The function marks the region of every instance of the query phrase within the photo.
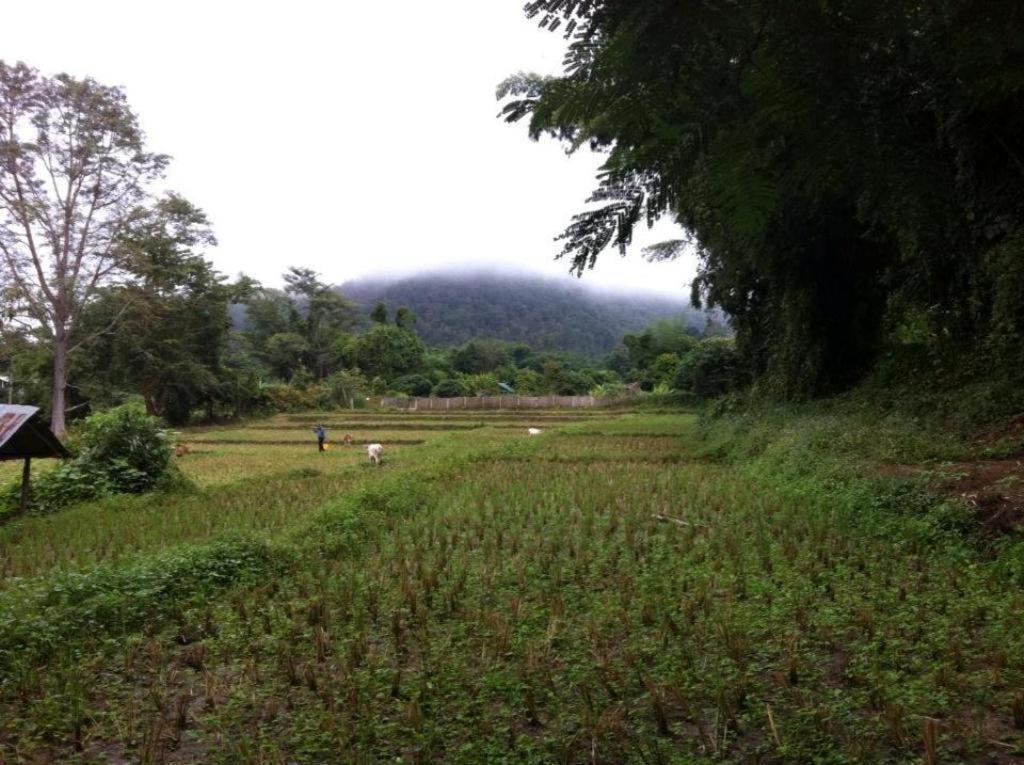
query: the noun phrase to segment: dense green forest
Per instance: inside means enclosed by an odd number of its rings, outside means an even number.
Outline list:
[[[651,295],[588,289],[581,284],[525,275],[475,273],[459,274],[434,273],[399,279],[365,279],[346,282],[341,287],[342,293],[368,311],[378,302],[408,306],[417,316],[417,331],[428,345],[460,345],[475,338],[486,337],[527,344],[538,350],[572,352],[594,357],[610,352],[626,332],[640,331],[653,321],[685,314],[688,325],[702,332],[707,322],[703,314],[688,309],[681,294],[679,300]]]
[[[737,353],[726,324],[685,311],[609,338],[607,354],[586,354],[548,342],[537,345],[469,333],[474,321],[452,304],[457,283],[466,291],[478,285],[474,280],[450,280],[434,294],[427,279],[417,281],[423,292],[417,303],[444,324],[447,315],[460,322],[465,342],[450,344],[425,343],[424,321],[408,306],[377,302],[368,311],[309,269],[293,267],[283,275],[284,289],[265,288],[244,276],[230,282],[217,272],[199,249],[212,242],[204,215],[183,199],[172,198],[159,203],[123,246],[131,249],[131,278],[98,291],[81,315],[72,338],[68,383],[72,417],[139,399],[148,412],[176,425],[254,414],[336,407],[361,408],[368,397],[383,395],[455,397],[501,393],[618,396],[656,392],[708,397],[736,388],[747,380],[746,366]],[[14,384],[9,398],[22,404],[49,401],[53,348],[38,331],[7,332],[1,351]],[[504,299],[505,329],[537,323],[519,322],[513,306],[550,304],[550,308],[583,323],[605,321],[632,303],[623,298],[611,301],[602,316],[600,298],[583,299],[541,280],[521,279],[507,283]],[[640,300],[636,304],[671,312],[671,302]],[[451,302],[433,305],[428,298],[435,294]],[[459,301],[468,310],[479,304],[475,298]],[[456,320],[444,325],[455,331]]]
[[[607,248],[627,248],[635,226],[668,215],[682,225],[692,239],[663,243],[647,250],[651,258],[675,258],[691,243],[700,255],[700,273],[693,287],[694,303],[720,307],[731,316],[739,345],[764,391],[791,396],[823,394],[846,388],[883,363],[914,384],[954,386],[979,377],[1019,378],[1024,354],[1024,5],[1010,2],[978,3],[964,0],[808,3],[755,0],[688,2],[672,0],[530,0],[525,12],[543,27],[565,35],[570,45],[561,76],[515,75],[498,88],[505,120],[528,120],[531,137],[551,136],[573,149],[590,148],[607,154],[590,208],[576,216],[565,231],[563,256],[581,273]],[[1021,405],[1020,385],[1008,379],[1001,394]]]

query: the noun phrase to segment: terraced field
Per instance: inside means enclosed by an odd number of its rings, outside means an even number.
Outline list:
[[[936,496],[915,479],[873,475],[865,451],[858,460],[815,431],[816,463],[792,445],[731,448],[686,413],[511,413],[439,415],[328,412],[184,432],[191,451],[178,463],[199,487],[194,493],[109,500],[0,527],[0,763],[295,763],[371,762],[676,763],[1012,762],[1024,755],[1024,566],[1019,543],[975,537],[963,507]],[[344,446],[343,435],[386,444],[384,467],[371,468],[360,445]],[[320,455],[310,429],[317,421],[326,424],[333,448]]]

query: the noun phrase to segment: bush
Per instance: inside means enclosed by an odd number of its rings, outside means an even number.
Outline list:
[[[149,416],[138,406],[127,405],[90,416],[82,425],[77,437],[77,454],[34,481],[30,494],[30,510],[34,513],[51,513],[70,505],[112,494],[138,494],[160,489],[175,489],[190,485],[171,461],[171,438],[156,418]],[[21,487],[16,483],[6,493],[3,504],[10,510],[17,506]]]
[[[545,382],[543,376],[537,371],[530,369],[521,369],[516,372],[514,379],[513,386],[517,393],[526,396],[539,395],[545,393]]]
[[[469,393],[463,395],[498,395],[502,392],[500,387],[498,378],[493,373],[482,373],[484,374],[461,375],[459,378],[464,387]]]
[[[429,378],[422,375],[408,375],[398,378],[391,383],[391,389],[396,392],[410,396],[429,396],[432,389],[432,384]]]
[[[369,389],[369,383],[363,375],[357,370],[339,370],[326,379],[326,383],[330,389],[330,394],[334,404],[350,408],[355,408],[363,405],[366,393]]]
[[[43,663],[62,650],[67,650],[68,643],[84,634],[97,638],[119,635],[158,621],[181,607],[182,602],[241,582],[258,583],[280,574],[287,564],[287,557],[262,542],[244,539],[226,539],[203,547],[183,546],[130,566],[102,566],[85,573],[73,572],[59,573],[40,582],[28,582],[10,587],[0,595],[0,671],[20,664]]]
[[[595,386],[590,390],[588,395],[600,398],[606,398],[624,396],[629,393],[629,389],[624,383],[613,381],[599,384]]]
[[[355,342],[355,358],[360,368],[368,375],[387,377],[413,372],[422,366],[425,349],[419,337],[413,332],[391,325],[379,324],[360,336]]]
[[[649,378],[653,388],[657,388],[660,385],[671,385],[677,377],[681,361],[679,356],[674,353],[661,353],[654,361],[648,371]]]
[[[79,450],[74,462],[86,470],[105,473],[111,493],[143,493],[154,489],[171,465],[171,444],[169,435],[157,419],[132,406],[125,406],[91,416],[83,424],[79,440]]]
[[[473,375],[493,372],[499,367],[510,362],[511,358],[507,349],[507,344],[501,341],[493,340],[475,340],[456,350],[452,355],[452,364],[458,372]]]
[[[467,388],[459,381],[449,378],[442,381],[435,385],[431,393],[435,396],[443,398],[448,398],[461,397],[469,395]]]
[[[565,396],[584,395],[594,386],[594,382],[592,378],[582,372],[571,370],[560,370],[551,381],[554,392],[558,395]]]
[[[700,398],[712,398],[737,389],[745,385],[749,380],[748,370],[736,348],[732,338],[713,337],[702,341],[682,358],[675,375],[674,387],[679,390],[690,391]]]
[[[322,409],[329,407],[334,399],[334,392],[331,386],[324,384],[318,384],[303,388],[285,384],[275,384],[264,387],[260,392],[258,403],[259,407],[270,412],[297,412]]]
[[[304,366],[300,365],[295,369],[290,378],[289,383],[291,386],[302,390],[306,390],[313,386],[316,382],[312,373]]]

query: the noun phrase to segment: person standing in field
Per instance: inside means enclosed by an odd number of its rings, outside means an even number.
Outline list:
[[[325,450],[326,431],[322,424],[318,424],[313,430],[317,438],[319,452],[324,452]]]

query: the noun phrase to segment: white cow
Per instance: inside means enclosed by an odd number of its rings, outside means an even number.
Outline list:
[[[380,465],[382,461],[383,447],[380,443],[374,443],[367,446],[367,452],[371,463],[375,465]]]
[[[539,429],[532,427],[528,429],[528,433],[531,437],[532,436],[540,435],[542,431]]]

